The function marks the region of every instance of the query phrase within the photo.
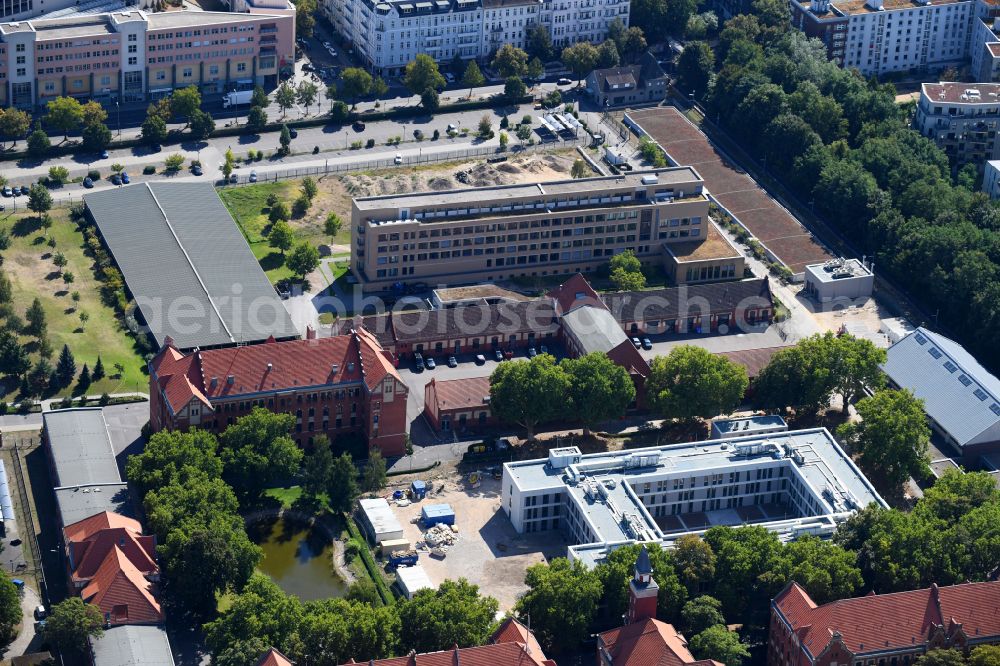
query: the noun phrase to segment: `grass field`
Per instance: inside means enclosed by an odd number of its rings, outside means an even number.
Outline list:
[[[11,246],[3,252],[3,268],[12,282],[14,310],[22,317],[34,298],[38,297],[45,311],[49,338],[55,354],[51,360],[54,365],[64,344],[68,345],[74,355],[79,372],[85,362],[92,370],[99,354],[108,376],[88,388],[87,393],[91,395],[107,392],[145,390],[147,383],[144,362],[135,348],[133,338],[120,324],[115,312],[100,301],[100,285],[92,271],[93,262],[83,251],[83,235],[70,220],[68,209],[64,207],[51,210],[53,224],[48,231],[42,230],[33,214],[6,215],[0,218],[0,226],[6,226],[11,233]],[[71,272],[75,279],[70,285],[65,283],[52,260],[55,252],[61,252],[68,260],[64,270]],[[0,388],[7,398],[13,398],[17,385]],[[85,324],[81,324],[79,312],[86,312],[89,318]],[[114,364],[120,364],[125,370],[119,378]],[[56,240],[56,248],[50,248],[46,241],[49,237]],[[74,302],[70,296],[74,292],[79,292],[79,302]],[[64,395],[77,390],[74,385],[59,394]],[[32,361],[37,361],[37,354],[32,354]]]

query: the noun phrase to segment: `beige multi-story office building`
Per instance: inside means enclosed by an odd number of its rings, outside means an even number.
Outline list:
[[[709,204],[700,175],[691,167],[677,167],[627,175],[504,186],[355,198],[352,211],[352,268],[364,291],[387,291],[396,283],[461,284],[533,276],[557,275],[591,271],[630,248],[645,265],[660,264],[681,283],[688,272],[676,270],[678,259],[668,248],[680,245],[688,255],[690,243],[717,236],[709,216]],[[742,258],[728,246],[720,254],[719,263],[727,265],[726,271],[710,271],[706,279],[722,279],[722,273],[743,276]]]

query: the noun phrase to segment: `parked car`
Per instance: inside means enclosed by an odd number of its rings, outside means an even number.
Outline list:
[[[290,128],[289,131],[290,137],[293,139],[297,138],[298,134],[297,130],[294,128]]]
[[[475,361],[477,365],[481,365],[485,364],[486,360],[486,359],[485,355],[481,354],[479,354],[475,356]]]
[[[30,193],[30,188],[27,186],[21,186],[20,189],[20,193],[25,196],[28,196]]]
[[[528,356],[529,358],[533,358],[538,355],[537,354],[537,350],[533,346],[528,348]]]
[[[456,124],[452,123],[449,123],[447,127],[447,132],[457,132],[458,128]]]
[[[417,372],[422,372],[425,367],[423,356],[419,352],[414,354],[415,368]]]
[[[651,350],[652,348],[652,343],[649,338],[643,338],[642,341],[642,348],[646,350]]]
[[[83,181],[83,185],[84,187],[89,189],[94,187],[94,183],[90,177],[86,177]]]
[[[495,359],[497,362],[501,362],[504,360],[504,356],[502,350],[498,348],[494,350]]]
[[[315,71],[315,67],[310,63],[307,62],[303,64],[302,69],[305,72],[311,72]]]
[[[237,184],[238,182],[238,175],[235,173],[231,173],[229,177],[229,183],[232,184]]]
[[[539,348],[539,353],[543,354],[547,354],[548,350],[546,345],[540,345]]]
[[[332,46],[330,42],[328,41],[324,41],[323,44],[324,48],[328,49],[328,50],[332,48]]]
[[[457,360],[455,356],[449,356],[447,363],[450,368],[455,368],[458,364]]]
[[[358,120],[353,123],[352,127],[355,131],[360,132],[364,131],[366,127],[365,123],[359,120]]]
[[[5,186],[2,191],[2,195],[5,197],[12,197],[13,195],[12,190],[9,186]]]
[[[436,368],[436,363],[432,357],[428,357],[426,360],[425,364],[427,369],[432,370]]]
[[[108,159],[109,157],[109,152],[106,150],[102,150],[100,154],[100,158],[103,159]]]
[[[250,183],[256,183],[258,179],[256,171],[251,171],[251,172],[248,179]]]
[[[34,610],[34,618],[39,621],[44,620],[47,616],[47,611],[44,605],[37,605]]]
[[[557,85],[561,86],[570,85],[573,83],[571,80],[565,77],[562,77],[557,80]]]
[[[121,174],[121,179],[123,184],[129,184],[130,182],[130,178],[126,171],[125,173],[124,170]]]
[[[111,182],[116,186],[121,184],[122,180],[119,174],[116,173],[111,176]]]
[[[329,54],[332,58],[336,58],[337,57],[337,53],[336,50],[332,49],[328,49]]]
[[[637,337],[632,337],[631,340],[632,344],[634,345],[637,350],[641,347],[641,342],[639,338]]]
[[[456,79],[453,73],[447,72],[449,73],[445,73],[445,77],[448,84],[452,84],[455,83]]]
[[[192,172],[194,176],[199,176],[203,175],[203,171],[201,166],[199,165],[194,165],[192,168]]]
[[[397,165],[401,165],[402,163],[402,157],[400,154],[396,154],[394,158],[394,164]]]

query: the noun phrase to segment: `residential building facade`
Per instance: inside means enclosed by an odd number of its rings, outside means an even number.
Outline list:
[[[865,596],[817,605],[800,585],[793,580],[772,600],[767,662],[768,666],[834,666],[838,664],[859,664],[865,666],[909,666],[929,650],[952,648],[965,652],[979,645],[1000,643],[1000,616],[995,611],[1000,601],[1000,582],[969,583],[944,587],[932,586],[924,589],[879,595],[872,592]]]
[[[609,26],[616,18],[629,25],[629,0],[323,0],[322,11],[341,34],[347,39],[369,69],[382,76],[394,76],[402,74],[406,64],[418,54],[428,54],[441,64],[448,63],[457,58],[487,63],[494,52],[507,42],[523,49],[529,26],[540,24],[547,29],[557,49],[579,41],[601,42],[607,37]]]
[[[277,84],[279,72],[294,63],[294,8],[287,3],[284,10],[267,10],[272,13],[245,13],[182,11],[149,13],[137,9],[85,16],[0,23],[0,104],[30,109],[58,96],[137,102],[169,94],[174,89],[194,85],[206,93],[221,93],[238,86],[248,88],[256,84],[272,87]]]
[[[977,8],[986,4],[982,0],[835,0],[790,0],[792,24],[810,37],[819,39],[826,45],[829,57],[842,67],[858,69],[864,76],[874,76],[894,72],[940,70],[950,66],[963,64],[969,57]]]
[[[445,380],[433,379],[425,385],[424,414],[431,428],[439,432],[447,433],[452,431],[463,432],[489,427],[496,423],[490,404],[490,381],[488,376]]]
[[[1000,158],[1000,147],[997,136],[998,123],[1000,119],[1000,84],[990,83],[969,84],[952,82],[923,83],[914,121],[915,128],[924,136],[930,139],[947,154],[952,165],[957,167],[970,162],[982,168],[986,161]]]
[[[678,167],[634,174],[516,185],[359,198],[353,200],[351,228],[353,271],[365,292],[389,290],[397,282],[422,281],[437,285],[464,284],[521,277],[555,275],[591,271],[625,250],[632,250],[645,265],[673,263],[663,248],[705,238],[710,220],[702,179],[692,167]]]
[[[647,51],[636,64],[610,68],[593,70],[586,78],[587,91],[601,109],[627,105],[632,106],[662,101],[666,95],[669,79],[653,55]]]
[[[152,430],[199,428],[218,433],[257,406],[296,416],[292,437],[303,447],[316,435],[325,434],[331,439],[351,433],[364,437],[369,447],[378,447],[385,456],[403,455],[405,448],[407,390],[392,361],[373,335],[362,329],[330,338],[298,340],[180,353],[169,340],[150,363],[150,423]]]

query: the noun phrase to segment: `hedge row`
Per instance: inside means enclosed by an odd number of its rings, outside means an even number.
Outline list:
[[[395,598],[385,581],[377,564],[374,559],[368,546],[367,540],[363,537],[354,521],[353,516],[346,516],[345,522],[352,539],[358,543],[362,560],[367,570],[375,585],[384,604],[389,605],[395,603]]]

